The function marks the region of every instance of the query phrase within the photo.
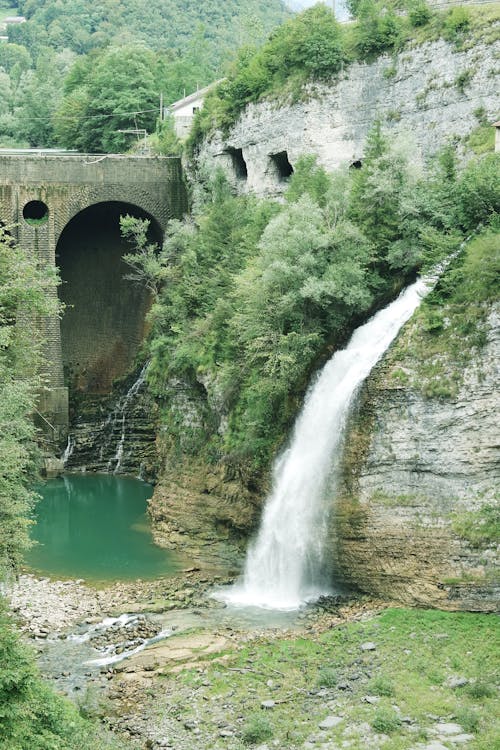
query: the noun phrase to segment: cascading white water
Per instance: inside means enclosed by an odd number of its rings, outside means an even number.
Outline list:
[[[330,591],[325,570],[325,543],[327,538],[328,508],[334,498],[336,475],[342,452],[343,434],[350,406],[358,386],[362,383],[439,277],[439,270],[436,275],[420,279],[401,293],[397,299],[355,331],[345,349],[335,353],[308,391],[303,409],[297,420],[289,447],[276,462],[273,471],[273,490],[266,502],[258,534],[248,551],[243,578],[227,591],[216,596],[231,604],[286,610],[294,609]],[[327,504],[325,494],[331,498]]]
[[[127,410],[131,401],[138,393],[145,381],[147,369],[149,365],[149,360],[142,369],[136,381],[134,382],[125,395],[118,403],[109,421],[113,420],[113,426],[119,421],[121,427],[120,434],[120,438],[118,442],[114,458],[108,462],[108,471],[113,470],[114,475],[120,471],[122,463],[126,432],[126,424]],[[113,468],[112,464],[113,460],[115,464]]]
[[[75,446],[75,442],[73,436],[68,434],[67,444],[61,458],[64,467],[65,466],[72,454]]]

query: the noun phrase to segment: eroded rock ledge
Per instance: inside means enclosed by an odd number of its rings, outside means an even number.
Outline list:
[[[366,382],[348,432],[345,455],[345,476],[341,497],[334,509],[332,539],[336,567],[345,580],[374,595],[393,597],[404,603],[483,611],[493,611],[498,605],[500,590],[498,571],[498,545],[490,540],[471,540],[458,522],[465,517],[473,524],[480,523],[485,508],[493,508],[498,502],[500,467],[498,421],[498,364],[500,352],[500,331],[498,310],[489,315],[487,345],[464,371],[462,384],[455,398],[430,398],[390,377],[396,365],[389,353]],[[417,367],[409,355],[404,362],[396,362],[409,372]]]

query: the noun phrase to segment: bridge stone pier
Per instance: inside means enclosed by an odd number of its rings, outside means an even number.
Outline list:
[[[186,208],[186,194],[180,162],[178,158],[116,155],[91,155],[51,152],[0,152],[0,222],[7,226],[19,245],[33,254],[41,266],[58,266],[61,278],[59,296],[64,305],[63,315],[40,322],[45,334],[44,385],[40,394],[39,409],[46,435],[56,446],[64,443],[68,430],[68,387],[87,393],[108,393],[114,380],[125,375],[133,365],[146,331],[146,314],[151,303],[147,290],[125,279],[127,267],[122,260],[123,253],[130,251],[119,232],[119,216],[126,214],[150,220],[150,240],[161,243],[169,220],[182,215]]]

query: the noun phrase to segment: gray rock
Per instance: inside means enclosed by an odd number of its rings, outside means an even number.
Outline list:
[[[274,708],[275,704],[275,701],[271,700],[266,700],[261,702],[261,707],[264,709],[270,709]]]
[[[446,736],[455,735],[459,735],[463,733],[463,729],[458,723],[438,723],[433,727],[438,734]]]
[[[344,718],[340,717],[331,715],[326,717],[323,721],[318,724],[319,728],[324,730],[332,728],[336,726],[342,722]]]
[[[261,102],[247,107],[227,136],[217,132],[200,147],[199,163],[211,172],[220,166],[238,190],[270,195],[282,192],[286,188],[270,155],[286,151],[292,167],[301,154],[316,153],[320,165],[329,170],[362,158],[367,134],[376,117],[390,121],[391,140],[411,133],[418,161],[420,152],[431,156],[446,144],[451,132],[462,138],[478,125],[474,112],[480,102],[488,109],[488,117],[493,121],[500,109],[500,92],[495,77],[489,74],[498,44],[475,44],[468,50],[457,50],[455,45],[441,39],[408,50],[394,58],[382,54],[370,64],[352,63],[335,83],[313,84],[301,102],[277,106],[275,102]],[[228,147],[241,149],[247,168],[247,180],[238,179]],[[453,83],[459,72],[473,69],[466,96]],[[394,75],[385,75],[390,66],[394,65]]]
[[[469,683],[468,679],[464,677],[450,677],[445,681],[445,686],[449,687],[453,689],[465,686]]]
[[[361,650],[366,651],[372,651],[376,650],[376,644],[372,642],[368,642],[361,644]]]

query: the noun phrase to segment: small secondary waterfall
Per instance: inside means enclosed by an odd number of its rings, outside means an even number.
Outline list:
[[[218,598],[233,604],[278,609],[293,609],[330,591],[328,576],[325,570],[325,552],[328,524],[328,505],[325,496],[334,497],[336,481],[342,453],[343,436],[350,407],[357,390],[436,281],[438,274],[420,279],[401,293],[397,299],[355,331],[345,349],[334,354],[308,391],[303,408],[296,422],[289,447],[276,461],[273,472],[273,489],[266,502],[257,539],[249,546],[243,578]]]
[[[110,394],[78,394],[77,415],[71,425],[71,434],[62,458],[69,471],[80,471],[103,472],[136,476],[149,476],[155,455],[155,440],[154,411],[152,400],[144,386],[149,362],[138,372],[130,375],[125,382],[118,383]]]
[[[65,467],[73,452],[75,443],[73,436],[70,434],[68,437],[67,444],[63,453],[60,459]]]
[[[126,432],[126,424],[128,408],[130,403],[140,390],[145,381],[146,374],[149,363],[147,362],[142,369],[138,377],[129,389],[123,398],[119,402],[110,418],[113,423],[113,427],[120,423],[120,438],[117,445],[115,454],[113,459],[108,462],[108,471],[112,470],[115,475],[120,471],[122,464],[125,440]],[[113,460],[115,463],[113,468]]]

